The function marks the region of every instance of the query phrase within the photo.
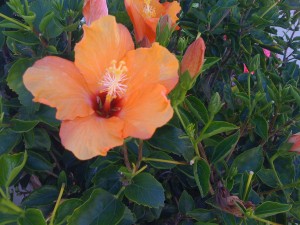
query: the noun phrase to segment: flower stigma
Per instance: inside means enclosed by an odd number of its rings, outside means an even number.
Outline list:
[[[155,10],[153,6],[151,6],[151,0],[144,0],[144,4],[145,2],[144,6],[143,11],[147,18],[152,18],[156,16],[156,14]]]
[[[125,93],[127,89],[127,85],[123,83],[127,80],[127,74],[126,76],[127,71],[128,71],[124,61],[120,61],[117,66],[117,64],[116,60],[113,60],[110,67],[106,69],[105,73],[102,80],[98,83],[102,86],[101,93],[106,93],[105,101],[103,106],[102,107],[102,102],[100,107],[104,109],[105,112],[110,112],[111,102],[118,97],[119,98],[121,98]]]

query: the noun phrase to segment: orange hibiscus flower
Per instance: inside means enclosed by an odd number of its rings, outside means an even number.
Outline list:
[[[66,149],[70,150],[80,159],[89,159],[98,155],[106,156],[108,150],[116,146],[122,145],[125,138],[129,136],[142,139],[147,139],[151,137],[156,129],[169,121],[173,114],[173,110],[166,96],[174,87],[178,80],[178,62],[175,56],[166,49],[156,43],[150,48],[141,48],[134,51],[134,45],[129,32],[123,25],[117,24],[113,16],[105,16],[93,22],[90,26],[83,25],[84,35],[81,41],[75,46],[75,63],[55,56],[49,56],[37,61],[32,67],[28,68],[24,75],[24,83],[26,87],[34,96],[34,101],[46,104],[57,109],[56,119],[62,120],[60,131],[61,140]]]
[[[159,0],[125,0],[125,6],[129,16],[133,24],[135,33],[135,37],[137,42],[149,43],[153,43],[156,38],[156,28],[158,23],[161,16],[167,15],[170,17],[173,27],[178,19],[177,15],[181,9],[180,5],[177,1],[171,2],[159,3]]]

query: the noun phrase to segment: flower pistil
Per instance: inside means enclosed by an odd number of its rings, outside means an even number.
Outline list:
[[[156,16],[156,12],[153,6],[151,6],[151,0],[144,0],[144,6],[143,11],[147,18],[152,18]]]

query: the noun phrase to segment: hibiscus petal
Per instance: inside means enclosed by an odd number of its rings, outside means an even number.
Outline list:
[[[26,70],[23,78],[25,86],[34,96],[34,101],[46,104],[57,109],[56,118],[62,120],[69,119],[73,119],[76,117],[83,117],[91,114],[95,111],[92,109],[91,94],[87,87],[84,79],[76,67],[73,62],[57,57],[49,56],[37,61],[32,67],[31,67]]]
[[[107,5],[106,0],[85,0],[84,3],[83,10],[83,14],[85,18],[87,26],[88,25],[89,25],[94,21],[101,17],[101,16],[105,16],[108,15],[108,9]]]
[[[124,122],[117,117],[113,117],[106,119],[94,114],[90,116],[69,121],[63,121],[61,126],[60,133],[61,141],[65,148],[73,152],[76,157],[82,160],[90,159],[90,158],[101,155],[102,156],[106,156],[107,153],[111,148],[122,145],[123,142],[122,133]]]
[[[165,8],[166,12],[165,14],[169,15],[171,18],[173,24],[175,24],[178,19],[177,15],[180,11],[181,10],[181,6],[180,6],[179,2],[175,1],[171,2],[167,2],[163,3],[163,5]]]
[[[171,106],[169,101],[166,96],[167,91],[165,87],[161,85],[157,84],[158,85],[153,85],[137,90],[134,92],[124,100],[122,110],[118,116],[125,121],[124,129],[123,133],[124,137],[132,136],[136,138],[147,139],[151,137],[157,128],[162,126],[168,122],[172,118],[173,114],[173,110]]]
[[[165,48],[156,43],[154,43],[151,48],[140,48],[134,51],[129,51],[124,60],[128,69],[128,77],[129,75],[128,84],[128,93],[135,90],[136,88],[140,88],[144,85],[155,84],[159,83],[166,87],[168,93],[174,88],[178,81],[178,61],[175,56],[171,53]]]
[[[128,30],[122,25],[116,23],[115,17],[111,16],[105,16],[95,21],[89,26],[83,26],[84,32],[83,38],[75,47],[75,64],[79,69],[83,75],[87,82],[90,88],[94,93],[98,92],[100,87],[99,83],[105,71],[111,64],[112,60],[118,61],[123,58],[126,52],[135,48],[132,39]]]

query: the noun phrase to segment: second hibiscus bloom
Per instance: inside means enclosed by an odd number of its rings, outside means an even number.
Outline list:
[[[98,155],[106,156],[108,150],[116,146],[122,145],[125,138],[129,136],[142,139],[147,139],[151,137],[156,129],[169,121],[173,114],[173,110],[166,96],[174,87],[178,80],[178,62],[175,56],[165,48],[155,43],[151,48],[141,48],[134,51],[134,45],[129,32],[123,25],[117,24],[113,16],[105,16],[95,21],[89,26],[84,26],[84,38],[75,46],[75,63],[52,55],[38,61],[24,73],[24,83],[26,87],[34,96],[34,100],[56,108],[57,112],[56,117],[62,121],[60,132],[61,140],[66,149],[70,150],[80,159],[88,159]]]

